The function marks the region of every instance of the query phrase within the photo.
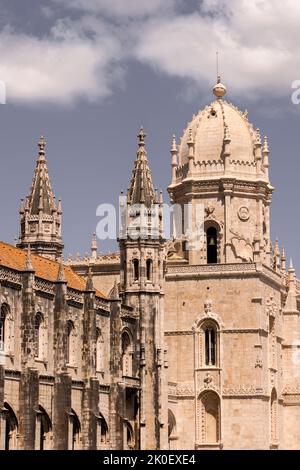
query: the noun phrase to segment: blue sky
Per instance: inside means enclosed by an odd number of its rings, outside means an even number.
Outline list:
[[[7,85],[7,103],[0,106],[0,140],[1,144],[0,201],[1,239],[12,243],[18,232],[18,211],[20,198],[28,193],[35,164],[39,135],[44,134],[47,142],[47,158],[54,192],[63,202],[63,234],[66,247],[65,254],[89,251],[91,234],[97,225],[96,208],[101,202],[116,202],[120,191],[128,186],[136,150],[136,134],[142,124],[147,132],[147,147],[155,185],[165,190],[170,181],[170,142],[173,132],[179,137],[191,116],[212,99],[211,88],[215,81],[215,51],[219,49],[221,74],[228,89],[228,99],[249,112],[249,120],[270,138],[270,177],[275,189],[271,213],[272,238],[277,237],[296,266],[300,266],[298,243],[300,225],[298,213],[299,195],[299,143],[300,106],[291,103],[291,83],[300,77],[299,27],[300,2],[272,0],[206,0],[202,1],[160,0],[59,0],[37,1],[1,0],[0,35],[0,79]],[[101,242],[98,247],[103,251],[115,248],[111,242]]]

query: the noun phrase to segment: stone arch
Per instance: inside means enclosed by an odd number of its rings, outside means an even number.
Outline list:
[[[6,402],[4,402],[4,407],[2,411],[4,415],[4,419],[5,427],[4,431],[5,435],[5,447],[4,445],[5,450],[18,450],[18,421],[15,413],[12,407]]]
[[[216,367],[220,365],[221,350],[220,339],[220,324],[216,315],[205,315],[196,322],[193,329],[194,331],[195,362],[195,368],[204,367]]]
[[[174,446],[174,441],[178,440],[177,439],[177,425],[175,416],[172,410],[170,409],[168,409],[168,437],[169,449],[171,449],[175,450],[176,448],[176,446]]]
[[[70,443],[69,448],[72,450],[80,450],[81,446],[81,426],[80,421],[77,414],[74,410],[75,409],[71,409],[71,412],[69,416],[69,422],[70,426],[69,435],[69,441]]]
[[[77,336],[74,322],[72,320],[68,320],[67,323],[66,327],[67,331],[67,348],[66,353],[67,355],[66,360],[67,358],[67,363],[71,365],[74,365],[76,361],[76,336]]]
[[[271,392],[270,403],[270,415],[271,441],[271,445],[277,445],[278,437],[278,401],[277,392],[275,388],[276,387],[274,387]]]
[[[132,376],[133,370],[133,341],[132,334],[130,330],[126,328],[127,329],[123,329],[121,336],[122,358],[122,368],[123,376]]]
[[[96,371],[101,372],[103,372],[104,368],[104,352],[103,347],[104,343],[102,334],[101,330],[98,326],[96,329],[96,354],[95,361]]]
[[[1,304],[0,317],[0,352],[4,352],[8,351],[9,336],[8,325],[8,321],[11,316],[11,310],[9,305],[5,302]]]
[[[201,437],[201,442],[204,444],[218,444],[221,439],[221,404],[219,395],[215,391],[209,390],[201,393],[198,398],[198,411],[200,415],[198,422],[200,424],[201,428],[199,433]]]
[[[101,450],[108,449],[109,445],[109,431],[107,421],[103,415],[102,413],[99,413],[98,423],[97,438],[97,448]]]
[[[47,450],[51,449],[52,443],[52,423],[49,415],[44,408],[40,405],[37,412],[36,431],[36,448],[39,450]]]
[[[220,224],[216,220],[210,219],[204,222],[204,228],[205,238],[204,236],[205,245],[204,249],[206,254],[206,264],[215,263],[221,263],[221,245],[222,233]],[[210,256],[209,248],[211,241],[213,238],[215,245],[215,261],[209,260],[209,254]],[[212,231],[215,233],[208,233]],[[209,239],[209,237],[213,237]]]

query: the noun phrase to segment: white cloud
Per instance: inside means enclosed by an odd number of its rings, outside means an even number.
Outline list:
[[[119,79],[120,73],[118,62],[121,56],[121,49],[120,42],[113,36],[112,32],[101,23],[97,21],[97,29],[89,29],[89,36],[86,31],[87,25],[92,26],[93,18],[90,23],[86,17],[84,22],[77,23],[60,21],[55,24],[48,36],[40,38],[23,34],[18,34],[6,28],[0,33],[0,79],[6,83],[7,91],[7,101],[42,102],[51,102],[59,104],[68,104],[79,98],[83,97],[90,101],[96,101],[106,96],[110,93],[115,80]]]
[[[158,13],[160,14],[173,8],[176,3],[181,3],[181,0],[51,0],[55,3],[64,5],[69,8],[81,10],[86,12],[97,13],[102,13],[109,16],[124,17],[141,17]]]
[[[122,63],[131,58],[150,66],[160,72],[185,79],[188,87],[192,80],[198,88],[214,84],[216,74],[215,51],[219,49],[221,74],[231,94],[248,95],[260,99],[262,95],[285,96],[291,95],[291,82],[300,78],[298,45],[300,41],[300,31],[297,23],[300,16],[300,3],[293,0],[199,0],[199,9],[186,15],[175,8],[183,4],[182,0],[52,0],[53,10],[71,18],[53,19],[53,28],[43,37],[31,36],[15,32],[7,28],[0,31],[0,80],[5,81],[7,86],[7,99],[40,102],[70,103],[81,97],[91,101],[99,100],[111,93],[122,74]],[[104,13],[118,19],[118,26],[114,26],[111,20],[102,18]],[[76,13],[77,20],[71,19],[74,8],[78,9]],[[56,11],[55,4],[65,7]]]
[[[297,22],[300,15],[300,2],[275,0],[204,0],[200,11],[187,15],[179,15],[170,20],[166,18],[151,19],[143,29],[136,43],[135,53],[138,59],[169,75],[192,79],[201,84],[214,82],[216,66],[215,51],[219,50],[221,70],[225,81],[233,94],[255,94],[259,97],[263,93],[279,95],[287,95],[291,93],[291,82],[300,76],[299,66],[300,54],[297,46],[300,40],[300,34]]]

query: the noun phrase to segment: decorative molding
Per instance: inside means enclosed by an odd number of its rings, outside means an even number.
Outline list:
[[[194,384],[193,382],[189,382],[183,383],[185,382],[181,383],[177,383],[177,384],[173,383],[169,383],[168,392],[169,395],[175,397],[181,397],[179,398],[186,397],[195,397],[195,393]]]
[[[75,306],[79,305],[82,306],[84,302],[83,295],[83,294],[78,291],[74,290],[75,289],[68,288],[67,291],[67,301],[70,303],[75,304]]]
[[[0,280],[1,282],[5,281],[10,283],[19,285],[20,287],[22,284],[22,275],[18,272],[7,268],[1,267],[0,270]]]
[[[110,302],[107,300],[106,300],[96,297],[95,302],[95,306],[96,310],[103,310],[107,312],[110,312]]]
[[[223,388],[222,396],[248,396],[250,397],[259,395],[265,395],[265,393],[264,389],[256,387],[253,385],[240,385],[242,386],[233,387],[229,387]]]
[[[214,264],[198,265],[176,266],[167,266],[167,274],[186,274],[209,273],[224,273],[231,272],[229,273],[252,272],[250,271],[256,272],[256,264],[254,263],[244,262],[246,263]]]
[[[50,294],[52,297],[54,294],[54,287],[52,283],[44,280],[40,278],[35,278],[35,282],[34,286],[35,290],[39,291],[43,293]]]
[[[195,333],[191,330],[188,330],[184,331],[165,331],[164,334],[166,336],[181,336],[192,335]]]

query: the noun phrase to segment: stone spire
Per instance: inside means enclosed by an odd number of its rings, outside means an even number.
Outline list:
[[[295,270],[293,266],[292,259],[290,259],[290,263],[288,271],[288,280],[287,278],[288,284],[288,293],[285,305],[284,311],[290,311],[288,312],[297,311],[297,300],[296,283],[296,279]]]
[[[31,245],[31,250],[38,254],[52,259],[57,260],[61,257],[63,246],[61,235],[61,221],[62,213],[60,199],[57,205],[53,194],[45,156],[45,141],[43,136],[39,140],[38,147],[39,149],[37,162],[31,187],[25,203],[22,200],[20,210],[20,223],[21,227],[18,247],[27,249],[29,244]]]
[[[155,197],[155,193],[154,189],[150,170],[147,157],[147,153],[145,147],[145,139],[146,135],[144,132],[143,128],[141,128],[138,137],[138,146],[137,157],[135,162],[131,181],[128,193],[128,203],[132,205],[133,204],[145,204],[148,208],[154,203]]]
[[[63,262],[63,258],[61,257],[59,265],[58,275],[57,278],[57,282],[64,282],[66,281],[65,278],[64,266]]]
[[[91,258],[94,262],[97,258],[97,237],[95,231],[92,236],[91,251]]]
[[[87,279],[86,282],[86,291],[89,292],[93,292],[95,291],[93,283],[93,279],[91,266],[89,266]]]
[[[171,154],[171,158],[172,174],[172,184],[175,184],[176,182],[176,171],[178,164],[178,150],[176,140],[176,138],[174,134],[172,138],[171,151],[170,149]]]
[[[26,257],[24,270],[28,272],[29,272],[33,271],[33,267],[32,263],[31,252],[30,243],[28,246],[27,253]]]

